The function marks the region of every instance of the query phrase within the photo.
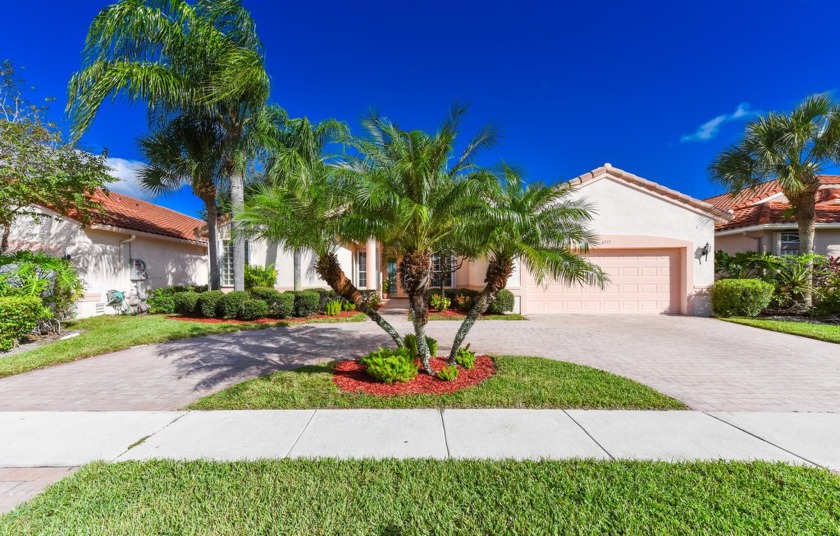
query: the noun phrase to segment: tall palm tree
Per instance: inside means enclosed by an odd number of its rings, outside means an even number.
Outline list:
[[[734,192],[747,188],[753,188],[765,181],[773,179],[777,180],[791,207],[799,228],[800,244],[800,254],[813,254],[814,240],[816,194],[821,184],[818,176],[828,168],[840,164],[840,108],[826,93],[808,97],[789,114],[770,113],[751,122],[747,125],[744,137],[738,144],[727,147],[711,164],[710,171],[712,179]],[[811,295],[809,291],[803,300],[806,307],[811,305]]]
[[[369,135],[353,141],[359,157],[340,166],[354,182],[354,211],[349,219],[352,223],[350,234],[360,241],[373,236],[401,256],[399,271],[403,289],[408,294],[418,348],[426,373],[433,374],[429,361],[431,357],[425,338],[425,326],[428,321],[427,295],[431,286],[432,258],[435,253],[454,249],[458,251],[469,238],[467,224],[471,213],[491,210],[482,193],[495,179],[492,174],[478,167],[474,160],[479,151],[496,145],[498,137],[493,126],[486,127],[470,140],[462,152],[456,153],[455,144],[459,122],[468,107],[464,105],[455,105],[437,132],[432,135],[418,130],[410,131],[403,130],[386,119],[375,115],[363,123]]]
[[[522,268],[526,268],[539,284],[548,281],[557,281],[569,284],[597,284],[603,286],[607,278],[602,270],[582,256],[595,242],[594,236],[586,226],[591,219],[590,209],[585,202],[568,198],[573,189],[567,185],[549,187],[537,184],[524,185],[521,175],[515,168],[503,163],[500,167],[500,183],[491,196],[492,210],[483,221],[474,221],[474,235],[482,238],[479,249],[488,262],[485,279],[485,286],[475,299],[469,312],[456,334],[449,358],[450,363],[454,363],[461,344],[479,316],[484,313],[496,298],[498,291],[505,288],[518,259]]]
[[[244,210],[238,214],[237,219],[244,224],[246,233],[277,242],[289,249],[312,249],[317,259],[315,269],[319,276],[338,294],[352,303],[381,327],[394,341],[399,348],[403,345],[399,333],[374,309],[370,306],[365,297],[353,284],[341,267],[336,252],[342,242],[341,236],[345,220],[350,210],[350,195],[346,184],[334,179],[331,168],[322,161],[286,173],[283,182],[276,184],[266,183],[257,185],[249,197]]]
[[[143,187],[156,194],[177,190],[185,184],[189,184],[195,194],[204,203],[207,221],[210,268],[209,288],[214,291],[220,288],[217,227],[218,214],[217,207],[217,193],[219,185],[224,179],[221,167],[222,162],[223,134],[218,124],[201,116],[179,115],[138,140],[141,150],[148,163],[139,169],[138,176]]]
[[[147,103],[151,114],[177,114],[185,112],[195,115],[203,115],[219,124],[224,132],[223,168],[230,182],[233,211],[240,210],[244,202],[244,175],[248,160],[252,155],[254,142],[248,137],[253,131],[251,123],[258,123],[269,93],[269,81],[264,64],[264,54],[249,13],[238,0],[198,0],[192,4],[184,0],[121,0],[102,10],[94,19],[85,42],[83,68],[70,80],[68,110],[73,121],[73,135],[76,140],[91,124],[104,100],[110,96],[124,95],[131,101]],[[244,289],[245,243],[235,221],[233,231],[235,289]]]

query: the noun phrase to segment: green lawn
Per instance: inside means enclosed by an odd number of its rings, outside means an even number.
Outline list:
[[[444,395],[412,395],[385,397],[339,391],[332,381],[332,364],[305,366],[293,371],[283,371],[243,382],[201,399],[190,405],[189,409],[297,409],[320,408],[590,408],[613,409],[686,409],[685,405],[635,381],[585,366],[533,357],[496,356],[497,374],[480,385]]]
[[[299,322],[249,323],[245,324],[192,322],[168,319],[161,315],[127,316],[106,315],[64,323],[64,330],[85,330],[79,336],[9,356],[0,355],[0,378],[58,364],[129,348],[134,346],[207,335],[271,327],[314,323],[355,322],[367,320],[366,315],[360,313],[351,317],[333,318],[314,318]]]
[[[816,324],[804,322],[771,320],[754,318],[724,318],[721,320],[778,332],[792,334],[834,343],[840,343],[840,325]]]
[[[202,535],[253,534],[654,534],[837,534],[840,523],[840,478],[824,470],[767,463],[702,462],[684,463],[573,460],[533,462],[497,461],[436,461],[430,460],[340,461],[328,460],[287,460],[227,463],[163,461],[91,464],[0,519],[0,534],[191,534]]]

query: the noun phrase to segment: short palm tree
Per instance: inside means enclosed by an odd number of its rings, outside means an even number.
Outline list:
[[[317,259],[315,269],[319,276],[339,295],[356,305],[357,309],[366,314],[389,334],[398,347],[403,345],[399,333],[374,309],[370,307],[365,297],[353,284],[341,267],[336,252],[342,243],[341,234],[345,219],[349,211],[349,189],[330,174],[334,170],[324,163],[317,163],[286,174],[283,181],[277,184],[265,183],[257,185],[249,197],[244,210],[237,215],[237,219],[244,224],[246,233],[277,242],[288,249],[312,249]]]
[[[481,150],[495,145],[498,136],[492,127],[486,127],[470,140],[463,151],[456,153],[455,146],[459,122],[468,107],[455,105],[435,135],[420,131],[405,131],[386,119],[375,115],[363,123],[369,136],[353,140],[359,157],[340,166],[352,182],[354,191],[353,208],[347,235],[360,241],[374,236],[387,248],[401,255],[399,270],[402,286],[408,296],[418,348],[425,372],[433,374],[429,361],[431,357],[425,338],[425,326],[428,321],[427,297],[431,284],[433,254],[444,251],[465,249],[471,238],[469,220],[476,213],[491,210],[483,193],[495,179],[492,174],[475,165],[474,159]]]
[[[771,113],[761,117],[747,125],[744,138],[736,145],[727,147],[711,164],[710,171],[712,179],[734,192],[747,188],[754,188],[764,181],[776,179],[790,204],[799,227],[800,254],[813,254],[814,239],[816,194],[820,186],[819,174],[840,163],[840,108],[826,93],[809,97],[789,114]],[[810,306],[812,296],[808,292],[803,301],[806,306]]]
[[[208,230],[210,269],[209,289],[216,290],[220,288],[217,229],[217,194],[220,183],[224,180],[222,169],[223,132],[218,124],[200,116],[180,115],[159,126],[150,134],[142,137],[137,141],[147,162],[138,172],[141,185],[157,195],[176,190],[189,183],[195,195],[201,199],[205,206]]]
[[[595,242],[595,238],[586,225],[591,219],[591,211],[585,202],[568,198],[573,189],[567,185],[550,187],[537,184],[525,185],[519,171],[504,163],[500,167],[500,184],[491,196],[493,210],[481,221],[475,221],[475,235],[482,238],[479,249],[488,262],[485,279],[485,286],[473,302],[469,312],[456,334],[450,353],[450,362],[454,364],[458,350],[475,322],[488,308],[496,298],[498,291],[505,288],[518,260],[540,285],[550,280],[570,284],[596,284],[602,286],[608,279],[601,269],[583,256]]]
[[[121,0],[102,10],[94,19],[85,42],[83,68],[72,77],[69,88],[68,110],[73,121],[73,135],[76,140],[90,126],[103,101],[110,96],[125,95],[132,101],[147,103],[151,116],[187,113],[204,116],[220,125],[224,133],[223,169],[230,183],[233,210],[239,210],[244,202],[244,175],[248,159],[253,156],[254,141],[249,137],[263,110],[269,93],[269,81],[264,64],[264,55],[249,13],[238,0],[199,0],[192,4],[184,0]],[[234,222],[234,276],[236,290],[244,289],[245,244]]]

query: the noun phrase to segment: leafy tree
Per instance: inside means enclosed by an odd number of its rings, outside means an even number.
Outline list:
[[[500,168],[500,183],[491,196],[493,210],[485,214],[485,218],[474,222],[474,235],[484,238],[478,248],[488,260],[484,288],[473,301],[473,305],[456,334],[449,357],[450,364],[454,364],[461,344],[477,319],[490,307],[499,291],[505,288],[518,260],[533,276],[538,284],[548,281],[558,281],[569,284],[594,284],[603,285],[607,278],[601,269],[582,256],[596,240],[586,224],[592,219],[589,207],[583,202],[568,198],[573,189],[566,185],[550,187],[537,184],[525,185],[519,172],[511,166],[502,164]]]
[[[840,108],[826,93],[809,97],[788,114],[770,113],[747,124],[744,138],[737,144],[726,148],[713,162],[710,167],[711,178],[734,192],[747,188],[755,188],[762,182],[773,179],[777,180],[790,204],[799,228],[800,244],[800,254],[813,254],[814,239],[816,194],[821,184],[818,176],[826,170],[840,163]],[[811,306],[811,292],[803,295],[803,305]]]
[[[97,155],[82,151],[65,141],[58,126],[46,119],[47,108],[33,105],[25,96],[23,81],[17,77],[13,63],[6,61],[0,64],[0,177],[5,178],[0,183],[0,254],[8,250],[11,225],[19,216],[30,216],[36,219],[45,217],[43,213],[33,210],[33,205],[45,206],[61,214],[72,216],[86,222],[102,207],[95,201],[94,194],[115,179],[110,176],[105,154]]]
[[[90,126],[103,101],[110,96],[125,95],[130,101],[147,103],[151,114],[178,115],[184,113],[205,118],[220,126],[223,133],[222,168],[229,181],[233,211],[239,211],[244,203],[244,177],[249,161],[258,150],[260,128],[271,121],[273,113],[265,108],[270,83],[264,65],[264,54],[251,16],[238,0],[199,0],[192,4],[184,0],[122,0],[103,9],[94,19],[85,42],[83,68],[72,77],[69,88],[70,97],[68,108],[74,124],[74,134],[77,138]],[[244,289],[245,244],[235,219],[233,226],[235,290]]]
[[[369,136],[354,140],[353,144],[359,155],[341,166],[348,177],[354,181],[354,203],[348,235],[358,240],[374,237],[401,256],[399,271],[403,289],[408,294],[418,349],[426,372],[431,375],[430,352],[426,343],[425,326],[428,321],[428,304],[426,298],[431,287],[432,257],[436,252],[468,251],[477,237],[469,233],[474,227],[468,225],[470,219],[491,211],[485,192],[496,177],[474,164],[474,159],[481,150],[494,146],[498,137],[493,126],[486,126],[468,142],[464,150],[457,154],[455,144],[459,123],[468,106],[455,104],[437,132],[431,135],[418,130],[406,131],[382,117],[375,115],[363,123]]]

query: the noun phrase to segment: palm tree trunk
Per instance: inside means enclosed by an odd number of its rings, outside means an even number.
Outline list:
[[[814,251],[815,221],[816,216],[815,211],[815,193],[809,193],[802,196],[796,204],[796,218],[798,225],[800,244],[800,255],[811,255]],[[808,276],[808,283],[804,289],[802,301],[803,306],[810,308],[813,302],[812,288],[813,282],[813,260],[809,260],[807,264]]]
[[[346,275],[341,267],[337,257],[334,253],[327,253],[319,256],[316,266],[316,270],[319,276],[330,285],[333,290],[345,299],[356,305],[357,310],[364,313],[370,318],[391,337],[399,348],[404,346],[402,339],[397,330],[374,309],[370,307],[365,300],[364,296]]]
[[[220,275],[218,253],[218,238],[217,225],[218,213],[215,201],[215,196],[203,197],[207,216],[208,242],[209,270],[209,290],[219,290],[221,286],[220,283]]]
[[[245,238],[241,230],[241,226],[235,217],[244,208],[244,183],[242,175],[238,172],[234,172],[231,177],[231,192],[232,214],[233,218],[231,222],[231,226],[233,245],[233,252],[234,290],[241,291],[245,290],[244,283],[245,257]]]
[[[479,295],[456,333],[449,356],[448,363],[454,365],[458,351],[467,335],[480,316],[486,311],[496,298],[498,291],[505,288],[508,280],[514,269],[513,259],[499,259],[493,256],[488,263],[485,280],[486,285]]]
[[[418,350],[425,371],[430,375],[434,375],[430,362],[431,356],[425,337],[425,327],[428,322],[429,311],[426,298],[430,288],[431,278],[431,253],[426,251],[405,253],[400,264],[400,272],[402,280],[403,288],[408,295],[412,314],[412,322],[417,340]]]
[[[302,272],[301,267],[302,263],[301,258],[301,252],[299,248],[295,248],[293,251],[293,289],[296,291],[302,290]]]
[[[11,229],[11,223],[7,223],[2,225],[3,229],[2,235],[0,238],[0,255],[4,254],[8,250],[9,246],[9,241]]]

